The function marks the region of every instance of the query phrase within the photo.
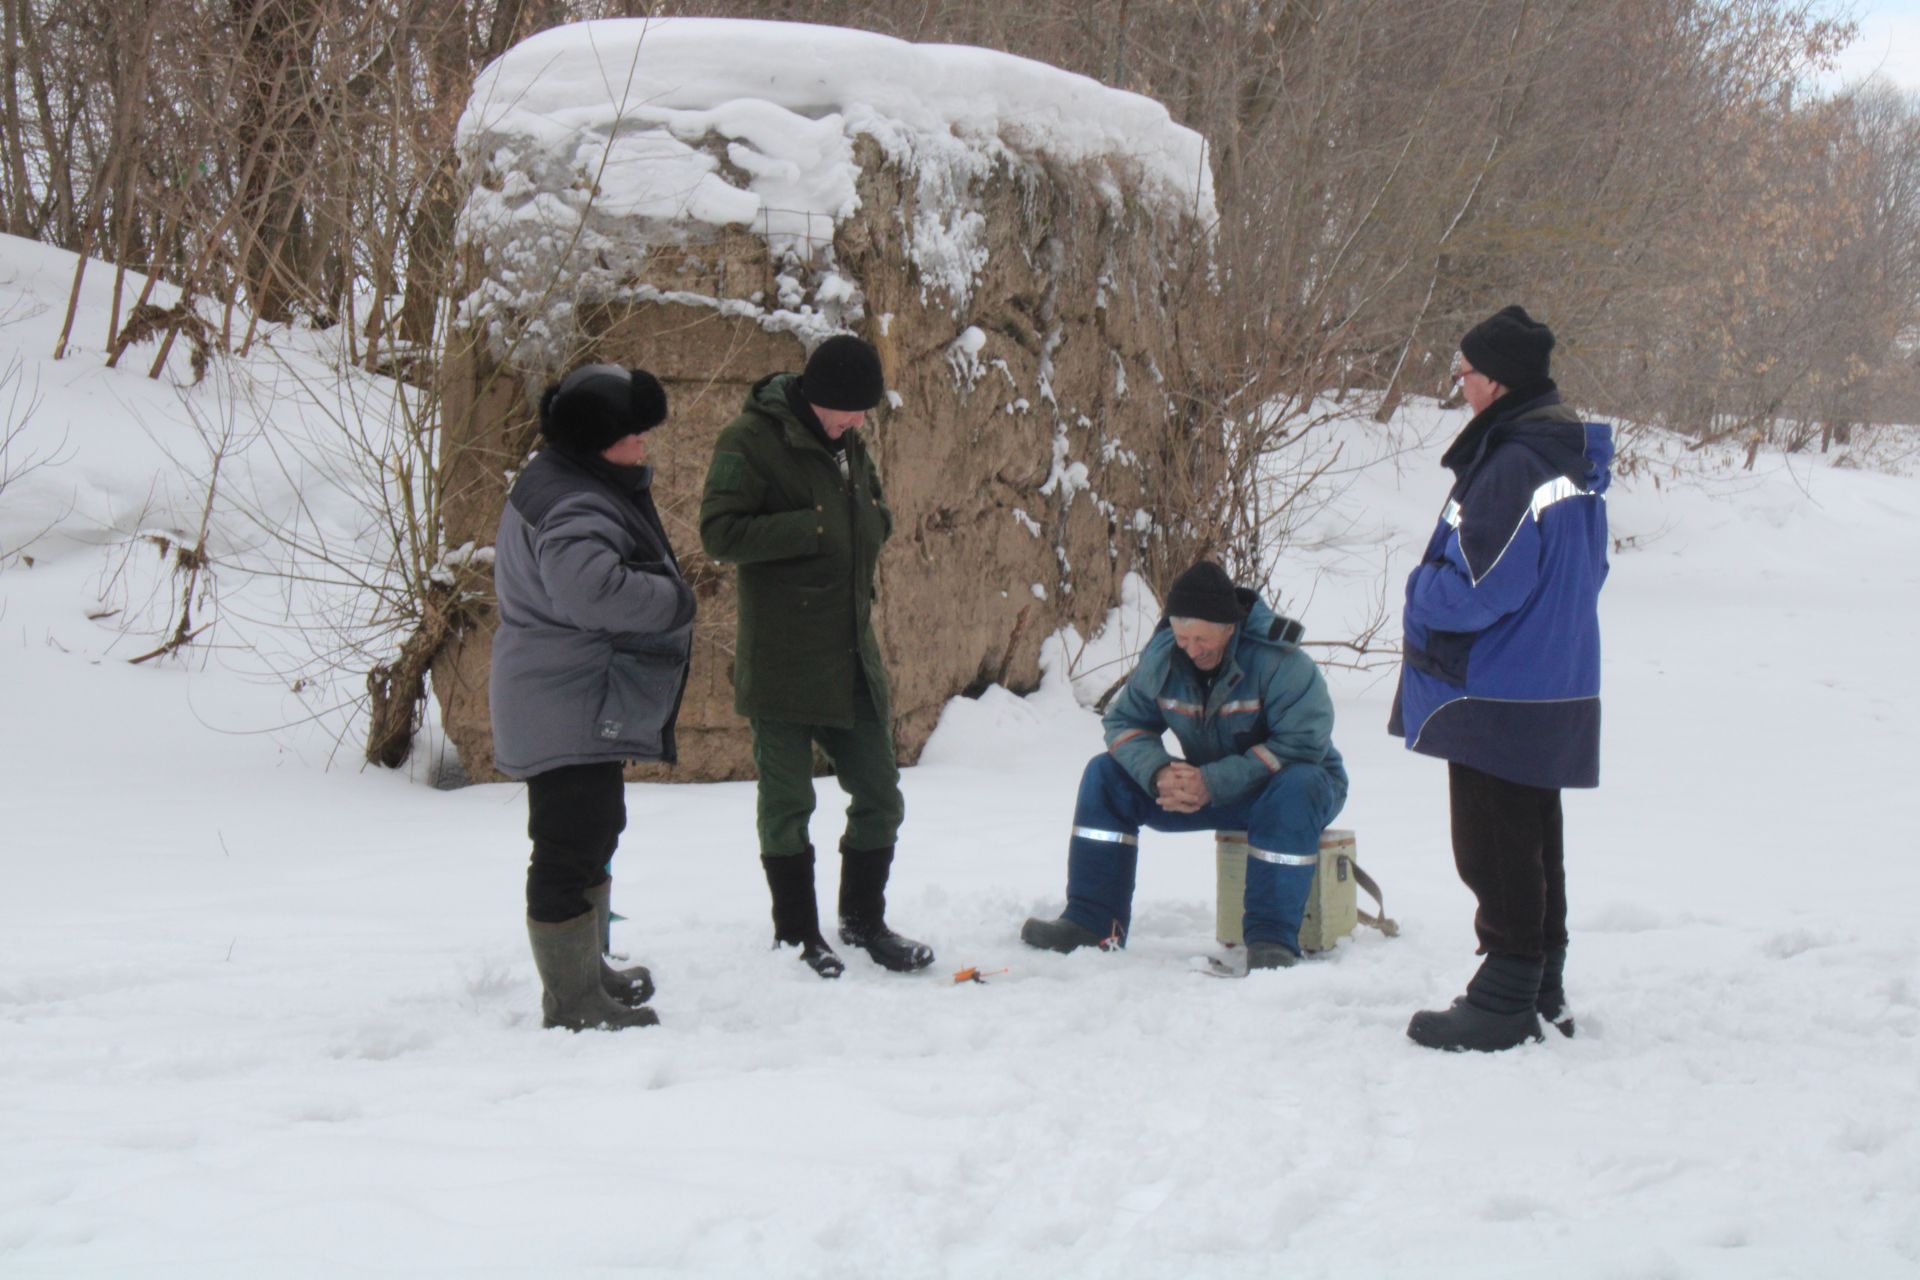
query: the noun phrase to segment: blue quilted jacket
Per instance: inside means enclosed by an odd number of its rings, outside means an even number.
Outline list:
[[[1325,682],[1314,660],[1298,647],[1299,626],[1274,614],[1249,588],[1237,589],[1250,613],[1229,643],[1210,692],[1204,693],[1198,671],[1176,645],[1170,625],[1163,619],[1125,686],[1109,705],[1103,720],[1108,750],[1146,792],[1154,794],[1154,773],[1174,759],[1163,746],[1162,733],[1171,728],[1187,762],[1199,767],[1214,803],[1227,804],[1247,796],[1292,762],[1324,767],[1334,782],[1337,808],[1346,796],[1348,782],[1341,755],[1332,744],[1333,708]]]
[[[1441,460],[1457,477],[1422,561],[1407,579],[1403,667],[1389,727],[1412,750],[1464,764],[1514,782],[1546,788],[1597,786],[1600,721],[1600,635],[1597,600],[1609,568],[1605,495],[1613,449],[1609,426],[1581,422],[1553,391],[1515,405],[1497,402],[1467,427]]]

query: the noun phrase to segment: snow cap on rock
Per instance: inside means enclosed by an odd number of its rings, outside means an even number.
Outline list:
[[[468,191],[456,225],[457,242],[480,255],[473,289],[460,301],[460,323],[484,331],[497,358],[511,349],[520,368],[553,369],[583,339],[582,304],[663,300],[650,254],[741,233],[762,238],[779,266],[773,289],[747,297],[704,297],[700,290],[666,289],[674,303],[708,306],[810,344],[865,320],[865,296],[834,253],[835,232],[862,210],[861,174],[871,166],[891,167],[910,193],[902,247],[928,297],[961,318],[984,276],[990,237],[978,204],[995,175],[1073,171],[1076,183],[1117,207],[1124,201],[1207,236],[1217,217],[1207,142],[1154,101],[1039,62],[982,48],[909,42],[876,33],[789,22],[673,17],[596,20],[547,29],[513,47],[479,74],[455,138]]]

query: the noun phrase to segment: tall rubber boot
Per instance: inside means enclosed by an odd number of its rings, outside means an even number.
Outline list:
[[[935,959],[931,947],[892,931],[885,922],[885,888],[889,880],[894,851],[893,845],[878,850],[855,850],[841,842],[842,862],[838,903],[839,938],[844,944],[864,949],[876,963],[894,972],[914,972],[928,967]]]
[[[543,1027],[576,1030],[594,1028],[614,1030],[657,1025],[660,1018],[649,1008],[631,1009],[613,1000],[602,986],[598,923],[594,912],[590,910],[564,922],[552,923],[527,920],[533,956],[543,984]]]
[[[844,964],[820,934],[814,879],[814,853],[810,845],[801,853],[781,856],[763,855],[761,859],[772,898],[772,912],[776,945],[796,945],[800,947],[802,960],[822,978],[838,978],[844,970]]]
[[[1446,1010],[1417,1012],[1408,1024],[1407,1035],[1421,1046],[1449,1051],[1500,1051],[1543,1038],[1535,1008],[1541,985],[1542,961],[1489,953],[1468,985],[1466,995]]]
[[[1562,947],[1548,950],[1544,956],[1541,985],[1535,1006],[1538,1014],[1563,1035],[1571,1039],[1575,1033],[1574,1017],[1567,1003],[1564,988],[1564,968],[1567,948]]]
[[[639,966],[616,970],[605,963],[611,921],[610,900],[611,880],[586,890],[586,896],[594,911],[602,954],[601,971],[602,986],[609,996],[626,1006],[636,1008],[650,1000],[656,989],[648,968]]]

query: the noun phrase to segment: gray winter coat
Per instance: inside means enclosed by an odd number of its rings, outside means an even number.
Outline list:
[[[496,538],[494,573],[500,623],[492,648],[490,696],[495,766],[510,778],[523,779],[561,766],[601,762],[675,759],[673,728],[686,681],[696,600],[679,571],[650,495],[652,467],[626,468],[548,448],[538,454],[512,485]]]

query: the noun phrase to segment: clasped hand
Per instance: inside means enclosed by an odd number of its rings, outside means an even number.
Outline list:
[[[1194,813],[1210,804],[1211,797],[1203,775],[1199,769],[1185,762],[1175,761],[1162,767],[1154,777],[1157,801],[1161,808],[1174,813]]]

